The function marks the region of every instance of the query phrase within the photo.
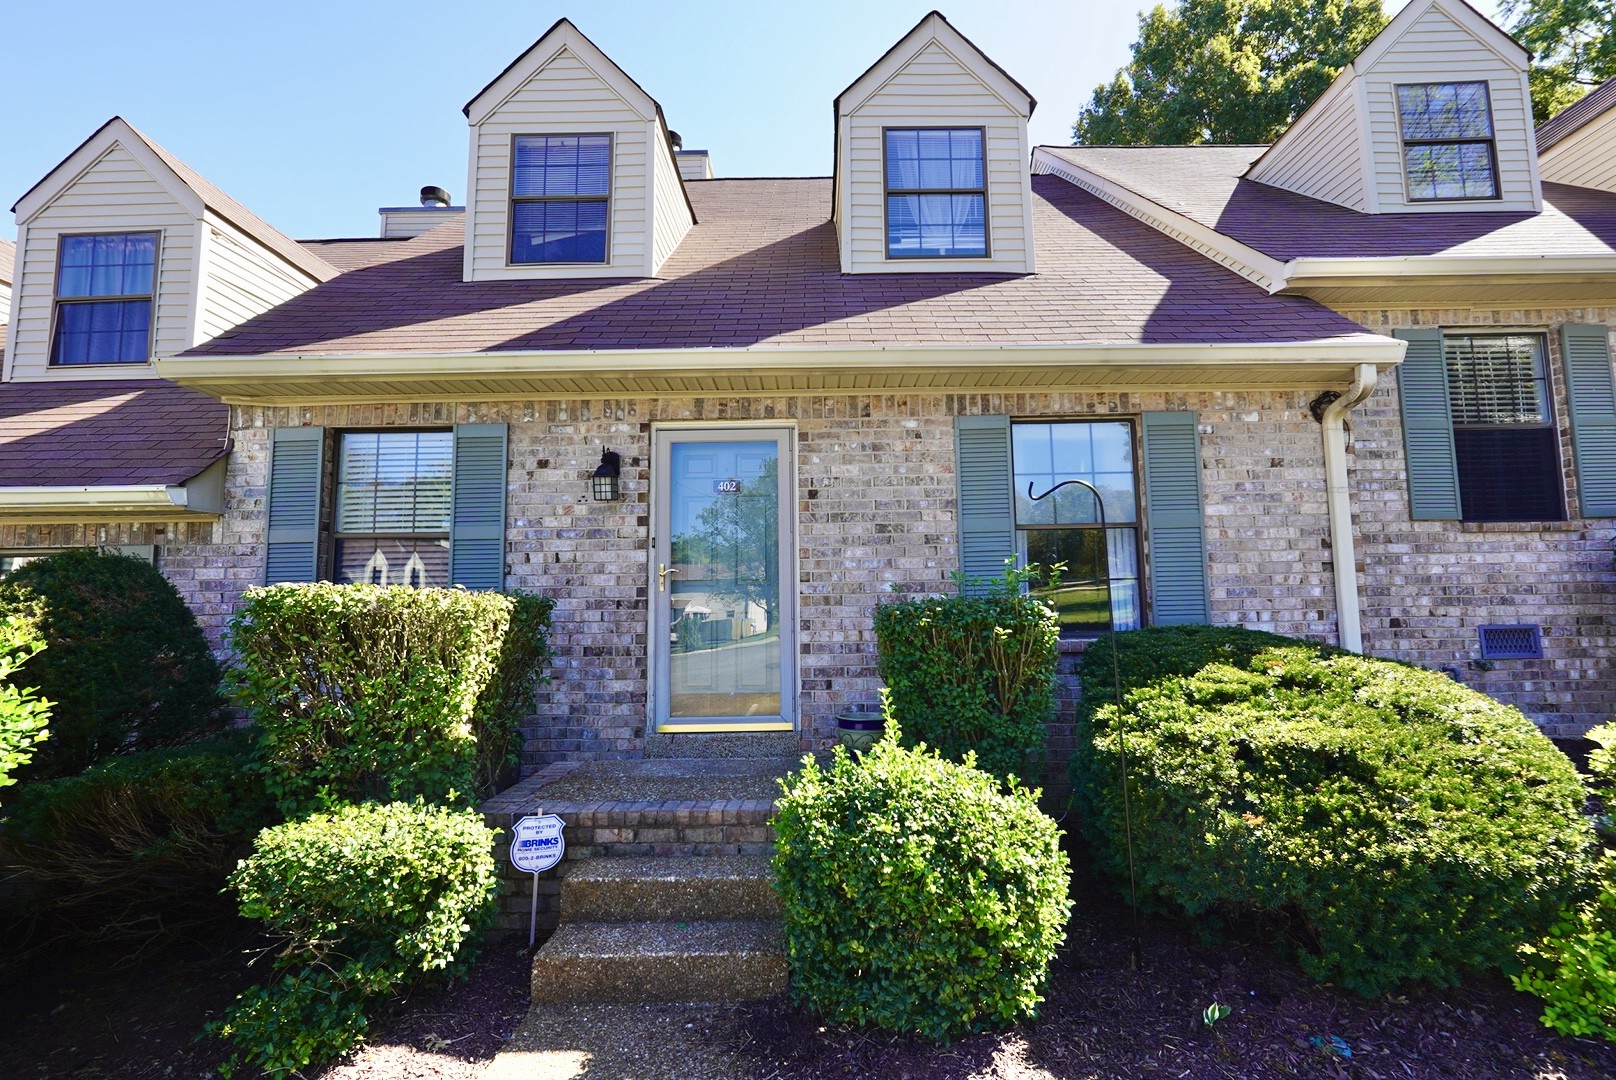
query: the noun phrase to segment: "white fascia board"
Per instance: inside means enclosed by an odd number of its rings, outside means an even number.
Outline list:
[[[155,514],[171,514],[176,510],[187,510],[188,494],[184,485],[149,485],[37,486],[0,488],[0,514],[28,511],[52,511],[79,510],[89,514],[110,513],[151,512]]]
[[[1458,256],[1424,255],[1389,257],[1298,258],[1287,264],[1286,287],[1297,287],[1312,279],[1326,278],[1335,279],[1400,277],[1405,278],[1564,275],[1616,275],[1616,253],[1604,255],[1570,256]]]
[[[1180,241],[1273,293],[1286,285],[1287,264],[1143,196],[1122,185],[1038,147],[1033,153],[1033,171],[1054,175],[1092,194],[1127,214]]]
[[[490,353],[441,353],[404,355],[284,354],[158,358],[158,375],[186,386],[199,380],[248,378],[263,382],[338,376],[406,381],[411,378],[496,377],[535,373],[579,373],[791,370],[869,370],[872,365],[922,365],[939,368],[1090,366],[1118,363],[1146,366],[1197,366],[1227,362],[1293,364],[1297,362],[1397,364],[1405,350],[1402,342],[1365,331],[1359,334],[1291,342],[1099,343],[1094,344],[915,346],[689,348]]]
[[[200,196],[157,156],[142,137],[120,118],[115,117],[60,164],[37,186],[15,205],[16,219],[19,225],[29,222],[81,177],[115,145],[120,146],[132,156],[150,176],[188,212],[200,220],[205,209]]]

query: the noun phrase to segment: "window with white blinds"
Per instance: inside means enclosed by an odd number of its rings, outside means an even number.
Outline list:
[[[341,581],[420,586],[447,584],[453,460],[453,433],[448,431],[393,431],[385,432],[349,432],[341,434],[334,521],[336,578]]]
[[[1443,335],[1443,346],[1462,519],[1468,521],[1551,521],[1565,518],[1559,452],[1547,377],[1544,337],[1535,334]]]

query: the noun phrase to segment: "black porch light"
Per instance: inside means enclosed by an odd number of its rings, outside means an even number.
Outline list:
[[[620,455],[615,452],[603,449],[600,463],[595,470],[592,476],[591,486],[592,496],[595,501],[617,501],[620,497],[620,476],[621,468]]]

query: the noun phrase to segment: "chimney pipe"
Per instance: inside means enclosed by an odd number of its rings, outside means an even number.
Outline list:
[[[439,207],[446,208],[450,206],[452,201],[450,195],[445,189],[435,186],[425,186],[420,189],[420,204],[424,207]]]
[[[682,139],[680,135],[677,131],[669,130],[668,133],[669,139],[674,150],[678,150],[682,149]]]

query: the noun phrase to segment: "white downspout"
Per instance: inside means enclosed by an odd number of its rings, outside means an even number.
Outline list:
[[[1345,419],[1348,413],[1372,394],[1377,384],[1377,370],[1373,364],[1358,364],[1355,369],[1353,380],[1345,392],[1327,405],[1319,417],[1322,429],[1329,524],[1333,558],[1339,646],[1354,653],[1361,653],[1363,647],[1347,465]]]

